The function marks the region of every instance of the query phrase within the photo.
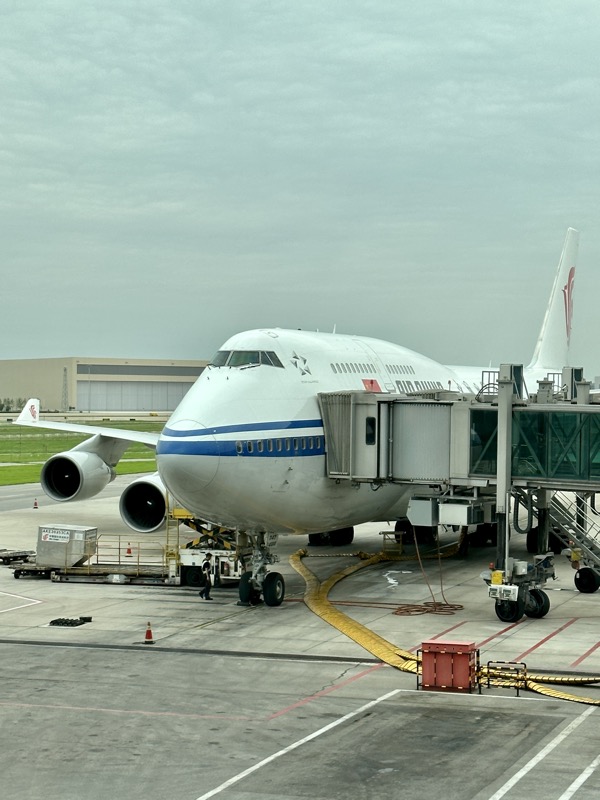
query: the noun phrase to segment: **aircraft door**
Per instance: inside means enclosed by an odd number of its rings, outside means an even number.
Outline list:
[[[379,428],[378,409],[378,404],[373,396],[365,396],[355,395],[353,399],[352,430],[352,477],[358,480],[371,480],[378,477],[379,448],[378,443]]]
[[[366,342],[357,339],[356,342],[365,352],[371,364],[376,368],[377,372],[376,377],[379,383],[382,391],[397,393],[397,387],[386,369],[378,354]]]

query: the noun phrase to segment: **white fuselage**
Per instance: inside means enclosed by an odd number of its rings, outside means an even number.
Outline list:
[[[264,329],[239,334],[226,341],[220,353],[233,353],[220,359],[236,366],[208,366],[168,421],[157,446],[157,459],[160,476],[175,499],[200,519],[239,530],[285,532],[316,532],[333,530],[371,520],[392,520],[406,512],[407,487],[386,484],[374,493],[369,486],[338,483],[326,477],[324,431],[317,398],[319,392],[358,390],[397,393],[434,389],[463,388],[456,374],[449,368],[405,348],[389,343],[362,337],[273,329]]]

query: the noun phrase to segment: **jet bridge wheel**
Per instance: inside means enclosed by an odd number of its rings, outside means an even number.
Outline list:
[[[579,592],[584,593],[595,593],[600,587],[600,575],[591,568],[589,567],[582,567],[575,573],[574,580],[575,585]]]
[[[547,615],[550,608],[550,601],[548,595],[542,590],[533,588],[529,591],[529,595],[526,601],[524,614],[531,618],[541,618]]]
[[[523,616],[525,609],[525,601],[520,596],[517,601],[503,600],[496,600],[495,607],[496,616],[503,622],[518,622]]]
[[[279,606],[283,601],[285,594],[285,583],[281,574],[277,572],[269,572],[265,577],[262,588],[264,600],[267,606]]]

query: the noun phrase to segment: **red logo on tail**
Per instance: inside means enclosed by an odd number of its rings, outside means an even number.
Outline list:
[[[563,288],[563,293],[565,313],[565,317],[567,340],[568,344],[570,341],[573,307],[573,294],[575,271],[575,267],[571,267],[568,276],[566,285]]]
[[[35,419],[37,418],[37,414],[35,405],[32,404],[30,407],[30,413],[33,419]]]

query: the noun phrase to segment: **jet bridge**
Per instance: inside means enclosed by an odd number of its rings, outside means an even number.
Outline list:
[[[600,404],[590,402],[589,384],[582,380],[582,370],[563,371],[560,392],[555,378],[539,382],[537,394],[527,395],[522,382],[522,366],[502,365],[497,380],[495,394],[464,395],[444,390],[406,396],[357,391],[319,394],[326,444],[328,477],[339,482],[380,484],[393,483],[414,486],[408,514],[413,525],[475,525],[498,521],[497,567],[506,582],[513,565],[507,551],[512,502],[514,527],[518,528],[518,508],[513,497],[518,492],[534,509],[540,526],[535,538],[538,553],[545,557],[550,533],[559,531],[558,540],[581,554],[581,569],[589,570],[578,586],[600,588],[600,526],[591,534],[589,522],[583,522],[582,506],[600,490]],[[520,581],[534,577],[534,593],[548,576],[549,561],[538,558],[539,569]],[[574,509],[558,508],[558,493],[573,492],[579,499]],[[545,600],[537,605],[547,613]]]

